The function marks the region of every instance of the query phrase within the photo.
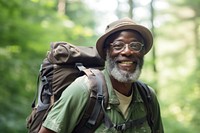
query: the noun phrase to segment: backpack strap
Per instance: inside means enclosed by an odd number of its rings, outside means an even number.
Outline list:
[[[147,85],[143,83],[138,81],[138,82],[134,83],[136,84],[140,94],[141,94],[141,96],[144,101],[145,105],[147,109],[147,116],[145,116],[139,119],[134,120],[130,120],[120,124],[117,124],[113,123],[107,114],[104,108],[104,106],[102,106],[102,107],[104,114],[105,125],[108,129],[113,128],[114,128],[118,131],[121,131],[122,132],[126,130],[135,126],[138,126],[142,124],[143,124],[147,119],[150,126],[152,131],[153,131],[153,127],[152,129],[153,123],[153,112],[152,107],[153,109],[152,102],[152,93],[150,89]]]
[[[144,83],[140,81],[139,81],[135,82],[135,83],[138,88],[138,90],[143,100],[146,107],[147,113],[147,120],[150,127],[153,132],[154,120],[154,111],[153,113],[154,104],[152,98],[153,93],[152,91],[154,90],[152,90]]]
[[[152,131],[152,133],[164,133],[164,130],[161,117],[160,108],[157,97],[156,96],[154,90],[149,87],[144,83],[140,81],[136,82],[136,84],[142,89],[138,89],[146,106],[147,112],[147,117],[148,123]]]
[[[105,126],[109,129],[111,128],[115,128],[117,131],[121,131],[122,132],[126,130],[135,126],[138,126],[142,124],[146,121],[146,116],[143,117],[139,119],[134,120],[130,120],[120,124],[116,124],[111,121],[105,110],[103,106],[102,107],[104,112],[105,118],[104,117],[105,122]]]
[[[79,63],[75,65],[79,68],[78,69],[85,73],[89,80],[90,88],[90,96],[86,105],[86,108],[82,118],[78,124],[75,128],[73,132],[76,133],[93,133],[96,129],[102,122],[104,114],[102,110],[102,105],[106,107],[107,107],[108,101],[108,93],[106,84],[104,76],[100,70],[94,69],[87,69],[80,63]]]
[[[152,131],[152,133],[156,133],[155,132],[153,128],[154,124],[154,116],[153,109],[154,105],[152,100],[153,90],[150,89],[147,85],[142,82],[139,81],[135,82],[135,86],[136,85],[141,96],[143,100],[147,110],[147,116],[145,116],[139,119],[127,121],[127,122],[120,124],[114,124],[110,119],[105,110],[105,107],[107,107],[108,97],[107,87],[106,86],[104,77],[100,71],[99,70],[91,69],[87,69],[81,64],[76,64],[79,69],[87,75],[90,82],[91,88],[90,92],[91,91],[89,100],[87,104],[85,112],[82,119],[76,127],[74,131],[74,133],[80,133],[78,132],[87,133],[93,133],[95,130],[102,122],[103,116],[104,118],[104,122],[106,127],[109,128],[114,128],[118,131],[124,131],[132,127],[140,125],[146,121],[147,120],[150,127]],[[101,90],[105,90],[104,91],[107,96],[103,95],[103,91]],[[107,88],[106,89],[106,90],[103,89]]]
[[[135,126],[138,126],[142,124],[147,120],[150,127],[152,131],[152,133],[155,133],[153,128],[154,122],[153,105],[152,97],[152,93],[153,93],[147,85],[139,81],[138,81],[134,83],[138,89],[141,96],[143,100],[147,110],[147,116],[145,116],[139,119],[134,120],[130,120],[126,122],[119,124],[112,123],[112,122],[109,117],[106,113],[106,112],[103,106],[102,107],[104,112],[105,118],[104,117],[105,121],[105,126],[108,128],[114,128],[118,131],[122,131],[122,132],[126,130]]]

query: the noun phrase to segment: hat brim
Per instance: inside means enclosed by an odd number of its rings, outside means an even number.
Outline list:
[[[104,44],[107,37],[108,37],[112,34],[118,31],[129,29],[127,30],[133,30],[139,32],[142,36],[144,40],[144,45],[145,49],[144,54],[147,54],[150,50],[153,44],[153,37],[150,31],[146,27],[139,25],[123,25],[125,26],[120,26],[115,28],[115,29],[109,31],[105,34],[100,37],[97,41],[96,46],[98,52],[101,57],[101,58],[105,60],[106,58],[106,51],[104,49],[104,45],[106,44]]]

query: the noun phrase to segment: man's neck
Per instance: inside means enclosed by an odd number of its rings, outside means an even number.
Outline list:
[[[130,96],[132,93],[132,83],[126,83],[120,82],[115,79],[112,77],[111,76],[111,81],[113,88],[122,94],[126,96]]]

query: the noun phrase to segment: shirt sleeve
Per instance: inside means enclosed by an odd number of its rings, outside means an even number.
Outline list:
[[[43,126],[58,133],[71,133],[79,120],[81,117],[83,113],[84,108],[89,96],[89,92],[87,84],[88,84],[88,82],[86,76],[84,76],[77,79],[69,86],[64,90],[60,98],[53,106],[46,119],[43,124]]]

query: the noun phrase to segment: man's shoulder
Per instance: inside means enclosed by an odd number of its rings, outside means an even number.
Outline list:
[[[151,94],[155,95],[155,91],[151,86],[146,83],[142,81],[138,81],[134,83],[138,86],[137,87],[141,88],[146,91],[148,92],[146,93],[153,93]]]
[[[156,92],[155,91],[152,87],[142,81],[139,81],[135,82],[135,84],[136,85],[138,89],[137,89],[140,95],[143,100],[144,102],[144,100],[149,101],[156,104],[158,103],[157,98]]]

